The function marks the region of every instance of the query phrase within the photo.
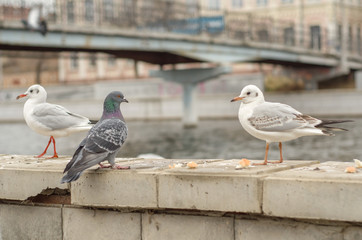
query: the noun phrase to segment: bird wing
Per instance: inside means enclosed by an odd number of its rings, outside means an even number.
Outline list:
[[[73,179],[79,177],[80,173],[86,169],[103,161],[110,155],[118,151],[126,139],[128,131],[127,127],[125,123],[119,119],[105,119],[105,120],[98,122],[90,131],[88,135],[81,143],[73,156],[72,160],[68,163],[64,171],[69,173],[62,179]]]
[[[249,123],[255,128],[262,131],[289,131],[293,129],[308,127],[313,127],[320,122],[320,120],[303,114],[288,105],[279,103],[272,103],[266,102],[254,108],[252,115],[248,119]]]
[[[48,103],[42,103],[33,108],[33,117],[40,123],[52,130],[57,130],[72,127],[80,126],[85,125],[89,123],[89,119],[80,115],[72,113],[65,108],[61,106]]]
[[[118,119],[105,119],[98,124],[96,129],[93,130],[92,134],[90,134],[88,140],[85,145],[85,150],[92,153],[99,153],[105,151],[109,153],[113,153],[121,147],[125,141],[127,137],[128,130],[126,124],[122,120]]]

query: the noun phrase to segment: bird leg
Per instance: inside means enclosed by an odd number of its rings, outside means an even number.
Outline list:
[[[282,142],[279,142],[280,157],[280,160],[278,161],[270,162],[268,162],[273,164],[278,163],[282,163],[283,162],[282,149]]]
[[[54,151],[54,155],[51,157],[48,158],[58,158],[58,155],[56,151],[56,147],[55,140],[53,136],[50,137],[50,138],[53,142]]]
[[[49,140],[48,144],[45,149],[43,153],[35,157],[39,158],[43,156],[45,154],[46,154],[48,148],[52,140],[52,135]]]
[[[112,169],[130,169],[130,166],[121,166],[117,164],[116,164],[112,166]]]
[[[98,168],[111,168],[111,165],[104,165],[100,163],[98,163],[100,167]]]
[[[266,145],[265,154],[264,162],[262,163],[253,163],[253,165],[267,165],[267,159],[269,148],[269,144],[267,141]]]

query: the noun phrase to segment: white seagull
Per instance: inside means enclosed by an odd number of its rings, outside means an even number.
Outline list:
[[[89,119],[80,115],[72,113],[62,106],[46,103],[47,93],[43,87],[39,85],[31,85],[24,94],[20,94],[17,99],[28,97],[28,98],[24,105],[23,112],[24,117],[27,124],[30,128],[39,134],[51,137],[43,153],[37,156],[38,158],[43,156],[46,152],[51,142],[53,141],[54,151],[54,155],[50,158],[57,158],[58,156],[56,150],[55,141],[54,137],[63,137],[75,132],[88,131],[92,126]]]
[[[267,159],[269,147],[269,144],[273,142],[279,142],[280,160],[272,163],[283,163],[282,148],[282,142],[292,140],[303,136],[320,135],[332,136],[334,135],[332,131],[347,131],[346,129],[326,126],[330,124],[346,122],[350,122],[352,120],[321,120],[301,113],[290,106],[285,104],[268,102],[265,101],[262,91],[256,85],[248,85],[242,89],[240,96],[233,98],[230,102],[241,101],[238,115],[241,125],[248,133],[257,138],[266,141],[266,146],[264,162],[260,164],[253,164],[256,165],[265,165],[268,163]]]
[[[31,30],[38,31],[44,36],[46,35],[47,31],[47,24],[43,16],[42,15],[42,5],[40,4],[38,4],[36,5],[30,9],[27,20],[22,20],[22,22],[27,29]]]

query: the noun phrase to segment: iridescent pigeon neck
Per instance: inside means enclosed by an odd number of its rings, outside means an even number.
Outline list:
[[[104,107],[102,119],[118,118],[124,121],[123,115],[122,114],[120,110],[120,103],[113,101],[115,100],[110,99],[106,99],[104,103]]]

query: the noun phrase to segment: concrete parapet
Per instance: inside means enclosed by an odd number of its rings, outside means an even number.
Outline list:
[[[131,166],[131,170],[116,170],[91,168],[85,171],[78,181],[68,184],[60,184],[63,169],[70,157],[53,160],[37,159],[26,156],[16,156],[0,155],[0,239],[151,239],[308,239],[362,239],[362,208],[359,190],[362,184],[362,171],[352,174],[343,171],[354,163],[332,162],[319,163],[314,161],[287,161],[283,164],[251,167],[239,170],[234,169],[239,160],[203,159],[188,160],[182,159],[117,159],[118,164]],[[49,198],[60,191],[43,191],[51,189],[63,189],[64,198]],[[191,170],[185,166],[191,160],[198,164],[197,168]]]
[[[362,173],[352,174],[348,174],[344,172],[345,168],[352,165],[351,163],[331,162],[324,163],[302,168],[298,168],[273,174],[267,177],[264,182],[264,186],[263,209],[265,214],[274,216],[311,219],[317,219],[362,222],[362,196],[359,190],[362,184]]]

